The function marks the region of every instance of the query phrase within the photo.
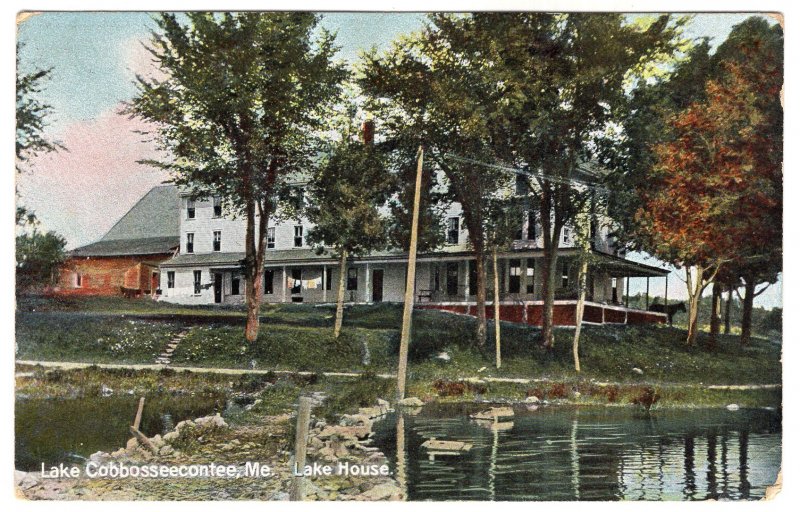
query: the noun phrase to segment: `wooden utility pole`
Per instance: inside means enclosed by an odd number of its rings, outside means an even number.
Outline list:
[[[493,247],[492,255],[493,259],[493,269],[494,309],[495,333],[496,355],[496,368],[501,368],[501,337],[500,314],[500,302],[499,279],[497,255],[497,248]]]
[[[311,406],[311,399],[308,397],[300,397],[299,402],[296,433],[294,463],[292,469],[292,473],[293,477],[291,482],[290,497],[291,501],[302,501],[304,498],[304,476],[302,476],[306,463],[307,439],[309,430],[309,426]]]
[[[397,400],[405,399],[406,376],[408,353],[411,328],[412,315],[414,304],[415,274],[419,215],[422,175],[423,157],[424,151],[421,145],[418,151],[418,157],[410,239],[406,285],[400,344],[399,351],[398,373]]]

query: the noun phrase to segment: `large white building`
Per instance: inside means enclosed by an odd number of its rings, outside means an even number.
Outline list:
[[[180,247],[174,256],[161,264],[159,300],[185,304],[243,304],[245,290],[242,264],[245,254],[245,220],[227,217],[219,200],[194,200],[182,193],[180,215]],[[308,244],[307,235],[313,226],[305,219],[269,223],[263,287],[265,303],[323,303],[335,301],[339,274],[339,263],[332,254],[320,253]],[[416,273],[415,296],[418,306],[474,314],[476,286],[475,260],[468,246],[466,232],[462,225],[460,205],[454,204],[445,212],[446,244],[437,251],[418,255]],[[659,277],[668,274],[665,270],[626,260],[617,253],[607,227],[601,222],[592,225],[592,247],[596,257],[588,276],[587,303],[583,320],[590,323],[662,322],[663,315],[628,309],[624,304],[625,284],[630,277]],[[536,324],[541,322],[542,274],[542,228],[532,211],[521,218],[518,239],[499,256],[501,319]],[[407,254],[401,251],[381,251],[349,260],[346,271],[346,301],[353,303],[401,302],[404,296]],[[574,325],[577,277],[575,240],[570,229],[565,227],[561,240],[556,296],[556,324]]]

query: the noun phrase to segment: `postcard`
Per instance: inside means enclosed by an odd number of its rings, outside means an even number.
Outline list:
[[[20,500],[299,501],[597,501],[762,500],[780,492],[782,457],[783,108],[784,38],[782,15],[759,12],[350,12],[260,11],[227,12],[23,11],[17,17],[14,492]]]

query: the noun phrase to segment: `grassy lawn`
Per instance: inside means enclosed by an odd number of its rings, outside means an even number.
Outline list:
[[[397,360],[401,306],[385,304],[347,308],[342,336],[337,341],[332,337],[333,307],[296,304],[264,306],[265,319],[257,342],[250,344],[243,340],[243,324],[191,322],[187,314],[200,311],[198,317],[221,311],[215,308],[177,307],[182,312],[169,321],[128,320],[117,315],[96,316],[64,313],[65,302],[41,302],[34,313],[17,313],[18,359],[31,359],[100,362],[151,362],[170,338],[183,329],[188,332],[173,356],[173,365],[291,370],[395,372]],[[706,333],[701,333],[697,346],[685,346],[685,331],[664,326],[584,327],[581,343],[582,378],[630,384],[681,383],[704,384],[752,384],[781,382],[781,346],[756,337],[750,347],[740,347],[736,336],[721,336],[716,351],[705,348]],[[492,339],[480,350],[471,343],[475,319],[431,310],[415,312],[412,343],[410,349],[410,379],[425,382],[483,376],[512,377],[573,381],[578,378],[572,367],[571,343],[574,330],[558,329],[555,349],[549,352],[540,348],[537,329],[517,324],[502,323],[503,368],[494,369],[494,344]],[[80,298],[67,301],[75,308],[81,305],[89,312],[105,304],[108,312],[130,311],[129,303],[156,311],[169,305],[137,300]],[[241,314],[236,310],[222,310],[230,314]],[[437,357],[445,352],[447,360]]]

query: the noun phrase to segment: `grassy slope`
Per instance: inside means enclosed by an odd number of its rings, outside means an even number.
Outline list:
[[[104,362],[149,362],[172,335],[184,328],[189,332],[173,356],[174,365],[230,367],[324,371],[366,371],[389,372],[395,370],[401,307],[387,304],[347,308],[343,335],[338,341],[331,338],[332,308],[295,304],[264,307],[266,321],[256,344],[244,342],[241,327],[234,325],[180,325],[181,315],[172,322],[131,321],[114,317],[91,317],[22,313],[17,316],[18,358]],[[757,338],[750,347],[741,348],[735,336],[723,336],[716,351],[709,351],[704,347],[705,336],[702,332],[698,346],[686,347],[682,330],[658,326],[584,327],[581,343],[582,377],[619,382],[733,384],[774,383],[781,382],[780,346]],[[555,351],[545,352],[538,346],[536,329],[516,324],[502,323],[503,369],[494,369],[493,342],[488,344],[484,354],[469,345],[475,322],[474,318],[432,311],[416,311],[411,351],[411,379],[461,378],[479,375],[483,376],[570,379],[577,377],[572,367],[571,342],[573,330],[558,330]],[[158,310],[164,306],[150,301],[81,298],[71,300],[71,309],[117,311],[130,311],[133,306]],[[218,312],[214,309],[180,306],[180,314]],[[65,303],[39,303],[37,310],[62,310]],[[434,358],[441,352],[447,352],[451,358],[447,363]],[[367,347],[370,363],[362,365]],[[643,374],[634,373],[633,367],[641,369]]]

